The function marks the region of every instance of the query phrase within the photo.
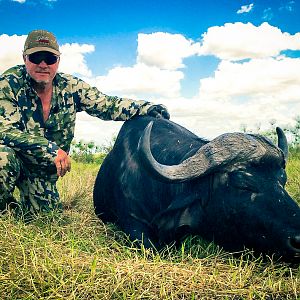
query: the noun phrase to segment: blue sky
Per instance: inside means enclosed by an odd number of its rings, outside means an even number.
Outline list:
[[[224,1],[178,0],[166,1],[162,0],[154,1],[118,1],[114,0],[106,1],[91,0],[87,1],[65,0],[48,1],[44,0],[29,0],[21,1],[1,0],[0,10],[2,23],[1,30],[9,34],[23,34],[37,27],[45,27],[55,32],[59,39],[104,37],[110,35],[135,33],[140,32],[166,31],[174,33],[186,33],[192,38],[196,38],[209,27],[217,25],[222,25],[227,22],[251,22],[256,25],[266,20],[279,27],[284,31],[295,33],[300,24],[299,17],[299,3],[295,1],[278,0],[250,1]],[[248,13],[236,14],[240,7],[253,4],[253,9]]]
[[[300,45],[298,32],[300,27],[300,9],[298,0],[266,1],[199,1],[194,0],[152,1],[124,1],[18,0],[0,0],[0,73],[11,64],[20,62],[22,44],[28,32],[34,29],[47,29],[56,35],[59,43],[65,51],[65,56],[73,59],[61,64],[62,71],[75,74],[95,85],[105,93],[138,98],[146,98],[154,102],[161,102],[168,106],[175,121],[204,136],[212,137],[224,131],[236,131],[244,124],[251,128],[267,126],[271,119],[284,126],[292,123],[299,110],[299,99],[295,96],[298,92],[295,82],[300,76],[298,69]],[[85,116],[80,116],[77,138],[87,137],[83,133],[90,126],[101,126]],[[146,84],[139,78],[145,76],[162,82],[166,89],[175,89],[171,94],[156,82],[153,86]],[[121,74],[127,81],[122,89]],[[114,131],[105,130],[109,135]],[[114,124],[110,126],[117,130]]]

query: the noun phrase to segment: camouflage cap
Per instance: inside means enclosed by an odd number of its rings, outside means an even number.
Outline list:
[[[29,33],[25,42],[24,47],[23,54],[26,55],[41,51],[47,51],[53,53],[57,55],[60,55],[59,48],[59,46],[55,37],[51,32],[44,30],[34,30]]]

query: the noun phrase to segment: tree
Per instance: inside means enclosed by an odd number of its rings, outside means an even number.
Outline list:
[[[291,145],[292,147],[296,147],[298,148],[300,144],[300,116],[297,116],[295,119],[296,123],[295,126],[288,128],[287,131],[292,135],[293,139]]]
[[[298,149],[300,148],[300,116],[296,116],[298,117],[295,117],[296,124],[293,126],[283,126],[282,128],[288,137],[289,141],[289,147],[297,150]],[[277,139],[276,128],[278,126],[275,119],[271,119],[269,122],[270,126],[270,129],[263,131],[261,130],[260,126],[256,125],[256,129],[255,133],[261,134],[262,135],[267,137],[272,140],[275,144],[277,143]],[[241,125],[241,129],[242,133],[247,131],[247,127],[246,123]],[[253,131],[250,131],[250,133],[254,133]]]

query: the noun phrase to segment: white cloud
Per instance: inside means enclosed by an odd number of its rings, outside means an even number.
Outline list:
[[[251,4],[242,6],[241,7],[237,12],[237,14],[249,13],[252,9],[253,9],[254,5],[252,2]]]
[[[14,35],[10,36],[6,34],[2,34],[1,36],[0,34],[0,74],[6,70],[7,69],[17,64],[22,64],[23,62],[22,53],[26,37],[26,35],[18,36],[19,35]]]
[[[248,62],[240,63],[225,61],[221,62],[213,77],[207,78],[200,80],[200,95],[203,97],[213,99],[219,98],[226,99],[233,102],[238,96],[248,100],[260,98],[266,99],[271,98],[280,100],[280,102],[293,102],[299,100],[300,90],[300,59],[282,57],[281,59],[268,58],[264,59],[253,59]]]
[[[12,0],[13,2],[24,3],[27,1],[25,0]]]
[[[251,24],[234,23],[222,26],[209,28],[203,38],[201,49],[198,44],[179,35],[156,33],[149,35],[140,34],[138,40],[138,50],[137,63],[131,66],[121,66],[110,69],[107,74],[96,76],[91,71],[85,59],[86,55],[97,50],[91,44],[66,44],[61,46],[62,55],[60,70],[68,73],[75,74],[91,83],[107,94],[137,98],[142,98],[167,105],[170,111],[172,120],[186,127],[198,135],[211,138],[224,132],[240,130],[241,124],[246,124],[252,129],[258,124],[267,127],[271,119],[275,119],[280,126],[293,122],[293,118],[300,113],[300,59],[287,57],[280,55],[280,51],[288,49],[300,49],[299,43],[300,33],[294,35],[283,33],[277,28],[265,23],[257,27]],[[210,77],[199,79],[199,95],[193,98],[186,98],[181,93],[181,81],[184,76],[185,69],[178,70],[184,66],[184,58],[194,55],[197,50],[200,55],[210,54],[221,58],[219,66]],[[122,122],[104,122],[80,112],[78,116],[75,135],[76,139],[95,140],[99,144],[110,139],[112,135],[118,132]],[[0,72],[22,61],[22,50],[26,36],[9,36],[4,34],[0,36]],[[237,60],[248,58],[245,62]]]
[[[216,124],[223,130],[238,130],[242,123],[250,125],[250,127],[260,123],[265,128],[268,126],[271,119],[275,119],[279,124],[284,125],[293,122],[293,118],[300,112],[300,59],[284,58],[278,59],[268,58],[266,59],[255,59],[248,62],[241,63],[237,63],[226,61],[221,62],[214,76],[200,80],[200,85],[199,98],[203,108],[203,114],[209,115],[212,119],[216,118]]]
[[[150,34],[144,34],[140,33],[138,36],[138,54],[137,61],[148,65],[157,67],[162,69],[166,69],[173,70],[184,67],[183,60],[185,58],[193,55],[197,53],[199,49],[199,44],[187,39],[181,34],[173,34],[162,32],[158,32]]]
[[[212,138],[224,132],[240,131],[242,124],[246,124],[248,128],[253,129],[259,126],[264,129],[268,128],[271,120],[276,120],[277,124],[282,126],[293,123],[293,118],[300,112],[300,59],[290,58],[278,55],[284,49],[299,49],[299,33],[293,36],[265,23],[257,27],[251,24],[236,23],[223,26],[214,36],[210,35],[215,27],[208,29],[207,35],[210,40],[203,40],[203,48],[210,41],[210,54],[223,58],[249,58],[249,61],[239,62],[222,60],[213,76],[199,80],[199,96],[188,99],[180,94],[180,81],[183,77],[183,72],[175,69],[182,67],[184,57],[194,55],[193,41],[176,37],[172,39],[171,34],[165,35],[166,40],[163,46],[160,38],[156,39],[162,33],[144,36],[139,42],[138,63],[128,67],[117,67],[110,70],[106,76],[102,76],[92,79],[99,89],[107,93],[138,98],[143,98],[144,95],[155,96],[152,100],[156,103],[162,103],[167,106],[171,114],[171,119],[201,136]],[[109,125],[93,118],[82,122],[77,127],[76,138],[93,139],[99,143],[110,138],[112,133],[116,134],[122,123],[116,122]],[[171,49],[186,49],[173,56]],[[112,130],[98,130],[108,127]],[[225,37],[231,37],[230,42]],[[85,128],[80,133],[79,128]],[[146,46],[149,41],[149,50]],[[241,33],[247,36],[243,38]]]
[[[210,27],[203,36],[202,45],[198,55],[215,55],[221,59],[230,60],[240,60],[252,58],[260,58],[279,55],[281,51],[289,49],[292,50],[300,50],[300,33],[291,36],[289,33],[283,33],[279,28],[272,26],[265,22],[259,26],[255,26],[250,23],[245,24],[238,22],[236,23],[227,23],[223,26],[218,26]]]
[[[123,122],[119,122],[107,121],[101,120],[95,117],[89,116],[86,112],[77,113],[75,131],[75,138],[78,142],[79,140],[90,141],[95,141],[99,145],[104,145],[104,144],[108,145],[111,141],[113,136],[117,135]]]
[[[88,44],[83,44],[81,45],[77,43],[72,43],[70,44],[68,43],[61,46],[60,50],[62,54],[60,63],[59,70],[66,73],[75,74],[79,76],[84,76],[88,77],[92,76],[92,72],[88,67],[85,59],[85,55],[95,51],[95,46]]]
[[[167,70],[162,70],[155,66],[148,66],[142,63],[138,63],[131,67],[116,67],[110,70],[106,76],[99,76],[92,80],[90,82],[98,87],[102,91],[109,94],[115,94],[125,96],[130,96],[135,98],[154,97],[158,95],[165,97],[177,97],[180,93],[180,81],[183,77],[183,73],[181,71]]]
[[[135,65],[126,67],[122,66],[115,67],[109,71],[107,75],[99,76],[95,78],[86,79],[91,83],[96,86],[102,91],[109,94],[114,94],[136,98],[141,98],[154,99],[158,96],[161,97],[172,98],[180,96],[180,82],[184,76],[183,72],[176,69],[184,67],[183,59],[196,54],[199,49],[199,43],[195,43],[191,40],[186,39],[183,35],[159,32],[149,34],[138,34],[138,51],[137,62]]]

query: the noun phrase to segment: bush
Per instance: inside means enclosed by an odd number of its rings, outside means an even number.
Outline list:
[[[78,141],[74,140],[71,145],[71,149],[70,154],[72,158],[73,159],[77,162],[86,163],[94,163],[101,164],[108,153],[112,148],[114,144],[116,138],[114,136],[113,138],[109,144],[100,146],[96,145],[95,142],[91,141],[90,142]]]

